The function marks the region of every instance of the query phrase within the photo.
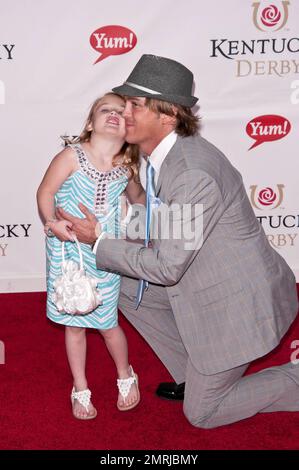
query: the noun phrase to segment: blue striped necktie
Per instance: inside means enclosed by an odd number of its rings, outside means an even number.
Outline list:
[[[145,235],[144,246],[148,248],[150,237],[150,233],[151,215],[152,209],[151,204],[155,197],[155,184],[154,179],[155,175],[155,171],[148,158],[147,160],[146,175],[146,216],[145,231]],[[135,309],[137,309],[142,299],[144,291],[148,288],[148,281],[141,279],[139,281],[136,299]]]

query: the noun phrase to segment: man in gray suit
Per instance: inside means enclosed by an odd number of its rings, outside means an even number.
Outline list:
[[[244,373],[252,361],[266,354],[277,346],[296,316],[298,307],[295,277],[284,259],[270,246],[261,226],[257,221],[245,191],[241,176],[221,152],[197,133],[197,120],[190,108],[198,101],[192,94],[193,74],[177,61],[151,55],[143,55],[125,83],[112,90],[126,96],[125,116],[127,129],[127,142],[138,144],[142,153],[149,156],[147,168],[151,165],[155,199],[169,207],[186,205],[192,208],[201,207],[200,217],[191,215],[188,222],[202,218],[201,243],[187,248],[187,237],[155,237],[144,246],[126,239],[110,239],[101,229],[93,215],[83,208],[86,219],[77,219],[61,211],[59,215],[69,219],[79,239],[86,243],[94,243],[99,235],[95,248],[98,268],[123,274],[119,306],[121,311],[149,343],[171,374],[177,385],[185,382],[184,413],[190,423],[201,428],[211,428],[241,420],[261,412],[299,410],[299,367],[291,363],[266,369],[244,377]],[[176,223],[186,223],[179,210],[175,215]],[[145,166],[141,164],[141,181],[144,177]],[[136,295],[140,305],[136,308]],[[128,224],[128,231],[135,219]]]

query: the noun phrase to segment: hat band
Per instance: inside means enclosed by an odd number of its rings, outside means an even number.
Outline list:
[[[139,85],[132,82],[126,81],[125,80],[124,85],[128,85],[132,87],[148,93],[161,95],[163,93],[144,87]]]

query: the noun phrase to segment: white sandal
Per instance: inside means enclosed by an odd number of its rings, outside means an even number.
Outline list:
[[[89,406],[91,401],[90,399],[91,397],[91,392],[88,388],[82,391],[75,391],[75,387],[73,387],[71,395],[71,398],[72,408],[75,400],[79,400],[78,401],[85,409],[88,414],[87,416],[85,417],[80,417],[76,415],[73,410],[73,416],[78,419],[84,420],[93,419],[97,416],[97,412],[96,408],[93,414],[89,414],[90,413],[88,409]]]
[[[126,400],[126,399],[130,392],[132,384],[136,384],[137,394],[137,398],[135,402],[128,406],[124,405],[125,406],[120,406],[118,402],[117,404],[117,408],[121,411],[125,411],[130,410],[136,407],[138,404],[140,400],[140,394],[138,386],[138,377],[136,373],[135,374],[131,365],[129,367],[130,369],[131,377],[124,379],[117,379],[117,386],[119,390],[119,392],[123,399],[125,404]]]

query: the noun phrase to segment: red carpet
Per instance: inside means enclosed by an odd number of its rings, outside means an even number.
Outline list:
[[[1,319],[0,340],[5,343],[6,363],[0,366],[0,401],[1,405],[0,418],[1,422],[0,449],[100,449],[105,450],[122,449],[174,449],[299,449],[299,412],[260,414],[244,421],[212,430],[200,430],[189,425],[182,412],[182,404],[159,400],[153,393],[159,381],[169,380],[170,376],[145,342],[122,317],[121,322],[127,334],[130,350],[130,360],[140,377],[142,400],[137,409],[127,412],[119,412],[115,407],[117,395],[114,366],[99,334],[95,332],[88,333],[88,371],[89,385],[93,392],[94,403],[98,410],[97,420],[81,422],[72,418],[69,397],[71,389],[71,378],[66,359],[64,347],[64,329],[48,321],[45,316],[45,293],[28,293],[24,294],[0,294]],[[279,347],[265,358],[257,361],[251,368],[250,372],[289,361],[291,352],[290,345],[294,339],[299,340],[299,319],[297,319]]]

